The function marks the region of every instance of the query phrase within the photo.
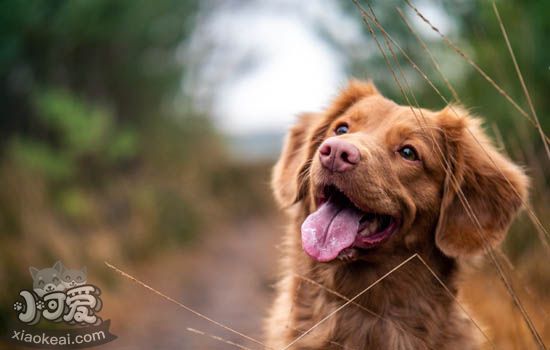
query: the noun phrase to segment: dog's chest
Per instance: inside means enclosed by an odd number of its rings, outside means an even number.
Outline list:
[[[368,297],[355,299],[354,302],[342,307],[346,302],[340,298],[330,294],[315,292],[308,293],[307,288],[303,288],[297,300],[308,301],[295,303],[293,321],[290,328],[297,330],[294,334],[294,338],[305,331],[314,328],[299,344],[305,349],[426,349],[433,348],[430,344],[434,345],[443,333],[441,327],[434,327],[429,325],[442,324],[433,318],[447,313],[436,306],[437,297],[432,298],[434,304],[416,299],[414,305],[402,302],[405,300],[414,300],[411,296],[403,298],[400,302],[388,297],[389,292],[381,288],[375,288]]]

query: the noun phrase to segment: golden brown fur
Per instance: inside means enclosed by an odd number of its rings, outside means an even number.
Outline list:
[[[501,241],[527,193],[527,179],[523,172],[495,149],[483,132],[479,121],[457,106],[450,106],[439,112],[400,106],[382,96],[371,83],[352,81],[323,113],[302,115],[290,131],[280,158],[274,169],[272,182],[276,200],[288,212],[291,223],[284,238],[284,256],[282,262],[282,276],[277,288],[277,296],[266,325],[268,345],[279,350],[346,302],[339,297],[297,276],[304,276],[350,299],[411,255],[418,252],[453,293],[457,293],[458,260],[479,253]],[[354,305],[348,305],[294,345],[293,349],[466,349],[478,348],[478,334],[453,300],[424,266],[415,259],[376,285],[355,301],[382,317],[381,319]],[[316,207],[315,196],[321,185],[330,181],[343,190],[357,206],[401,216],[402,222],[399,231],[378,247],[361,252],[358,260],[347,262],[336,260],[326,263],[316,262],[302,251],[299,226]],[[353,171],[329,175],[318,162],[318,148],[322,141],[334,135],[334,128],[344,121],[349,125],[349,133],[337,136],[355,145],[361,151],[361,161]],[[413,164],[399,157],[395,149],[404,143],[415,145],[422,162]],[[462,192],[478,221],[474,221],[463,205]]]

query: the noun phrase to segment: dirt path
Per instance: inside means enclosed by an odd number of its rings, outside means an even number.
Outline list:
[[[204,241],[193,247],[160,257],[144,267],[127,271],[166,294],[211,318],[257,339],[262,339],[261,323],[271,299],[276,265],[278,236],[281,223],[277,219],[258,220],[239,223],[220,232],[210,234]],[[105,308],[102,312],[104,318],[112,318],[112,331],[120,338],[102,349],[229,349],[233,346],[187,331],[187,327],[213,334],[254,349],[258,346],[205,321],[131,282],[125,280],[119,282],[116,292],[104,292]]]

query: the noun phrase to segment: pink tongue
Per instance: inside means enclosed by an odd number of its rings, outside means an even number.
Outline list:
[[[308,255],[320,262],[326,262],[335,259],[342,250],[351,246],[355,240],[359,227],[360,220],[363,213],[356,208],[339,205],[330,200],[323,204],[313,213],[308,216],[301,227],[302,246]]]

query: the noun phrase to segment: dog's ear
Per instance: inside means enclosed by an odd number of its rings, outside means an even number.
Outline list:
[[[61,261],[56,261],[53,266],[54,269],[60,273],[64,270],[64,267]]]
[[[503,155],[499,153],[482,130],[479,120],[469,116],[467,112],[459,107],[455,106],[446,108],[438,114],[437,120],[443,134],[446,165],[446,173],[439,219],[435,238],[436,244],[442,252],[451,257],[456,257],[475,254],[495,246],[502,241],[508,228],[521,206],[527,199],[528,179],[522,170]]]
[[[353,79],[349,81],[349,82],[346,88],[344,88],[332,103],[327,110],[327,114],[329,117],[335,117],[343,113],[354,104],[363,98],[373,95],[380,94],[372,81],[364,81]]]
[[[271,183],[275,198],[281,207],[287,207],[299,200],[300,186],[300,174],[308,160],[309,146],[312,130],[321,118],[321,115],[313,113],[305,113],[300,115],[297,122],[290,130],[284,142],[283,149],[280,157],[273,169]]]
[[[322,141],[332,120],[343,113],[350,107],[362,98],[379,93],[373,83],[369,81],[365,82],[352,79],[331,104],[324,113],[305,113],[299,116],[297,123],[291,128],[284,143],[281,155],[273,170],[271,183],[276,200],[280,206],[287,207],[302,199],[307,192],[307,176],[311,158]]]
[[[38,269],[32,266],[29,269],[30,272],[33,279],[33,281],[36,277],[39,271]]]

